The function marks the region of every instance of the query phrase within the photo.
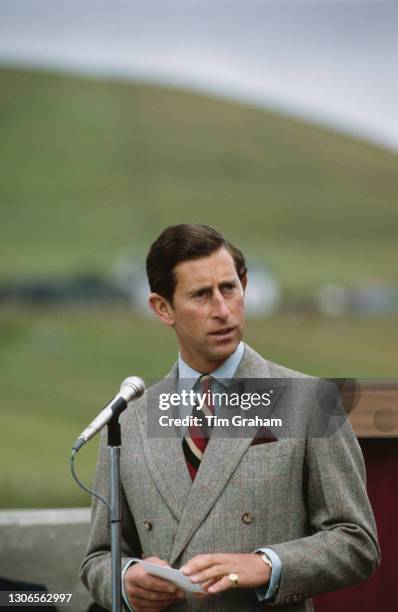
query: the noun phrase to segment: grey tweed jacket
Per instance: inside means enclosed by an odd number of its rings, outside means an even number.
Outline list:
[[[366,493],[364,464],[359,446],[348,421],[327,437],[299,436],[285,438],[264,444],[252,445],[251,437],[233,438],[211,437],[195,481],[191,483],[178,435],[161,439],[147,436],[149,394],[134,403],[122,414],[122,447],[121,462],[123,523],[122,546],[123,565],[133,556],[158,556],[174,567],[179,567],[199,553],[227,552],[232,553],[252,552],[260,547],[269,546],[281,557],[282,575],[274,604],[282,611],[313,611],[311,597],[320,593],[338,589],[369,578],[379,563],[379,550],[374,519]],[[111,583],[109,519],[104,505],[94,500],[92,511],[92,523],[88,546],[81,568],[81,578],[96,600],[107,609],[111,609]],[[271,606],[258,600],[252,589],[234,589],[202,600],[189,596],[186,601],[168,607],[169,611],[250,612]],[[302,378],[300,374],[265,360],[245,344],[245,352],[236,374],[236,378]],[[288,398],[289,411],[305,429],[315,403],[312,384],[305,392],[305,383],[300,393]],[[106,439],[102,435],[94,488],[107,497],[109,466]],[[164,382],[172,392],[176,388],[177,370],[176,364]]]

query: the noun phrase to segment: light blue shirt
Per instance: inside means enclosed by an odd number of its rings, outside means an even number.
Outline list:
[[[233,378],[243,356],[244,350],[244,344],[240,342],[234,353],[225,360],[218,369],[212,372],[211,376],[213,380],[212,385],[212,393],[220,393],[226,389],[222,381]],[[195,386],[203,373],[193,369],[185,362],[179,353],[178,364],[178,382],[177,387],[179,394],[183,391],[190,392]],[[188,401],[185,405],[181,403],[179,407],[179,417],[182,418],[191,415],[193,407]],[[181,437],[185,436],[187,427],[183,427],[178,431]],[[220,407],[216,402],[213,409],[218,416]]]
[[[270,548],[266,547],[257,549],[255,552],[263,552],[270,560],[272,564],[272,569],[268,588],[262,587],[255,589],[256,594],[259,601],[271,601],[275,596],[279,587],[282,568],[281,562],[279,556]],[[240,342],[234,353],[227,358],[211,375],[215,380],[214,387],[214,392],[218,392],[216,386],[223,387],[222,380],[233,378],[244,354],[244,343]],[[195,385],[203,373],[195,370],[185,363],[179,353],[178,364],[178,392],[185,390],[189,392]],[[135,561],[130,561],[125,564],[122,573],[122,592],[124,601],[129,611],[135,612],[128,601],[124,586],[124,576],[128,568]],[[180,415],[181,417],[191,414],[192,407],[187,407],[180,406]],[[217,413],[217,405],[215,409]]]
[[[211,373],[212,378],[221,381],[225,379],[233,378],[243,356],[244,352],[244,345],[241,341],[236,349],[215,371]],[[184,380],[183,388],[188,391],[193,388],[197,381],[203,374],[203,372],[199,372],[193,369],[187,364],[184,361],[179,353],[178,364],[178,371],[179,381]],[[193,383],[189,388],[189,383]],[[180,387],[180,381],[179,383],[179,389]]]

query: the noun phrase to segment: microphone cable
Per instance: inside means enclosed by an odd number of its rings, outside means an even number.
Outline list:
[[[105,504],[111,516],[112,516],[112,510],[110,505],[107,499],[98,493],[81,482],[76,473],[74,461],[77,451],[73,449],[70,459],[70,465],[72,476],[75,481],[78,485],[81,488]]]

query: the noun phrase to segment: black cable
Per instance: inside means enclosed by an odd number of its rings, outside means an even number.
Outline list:
[[[70,461],[71,472],[74,479],[79,486],[84,490],[92,495],[105,504],[109,512],[112,516],[112,510],[110,505],[107,499],[85,485],[80,481],[76,474],[74,465],[74,461],[77,450],[73,449]]]

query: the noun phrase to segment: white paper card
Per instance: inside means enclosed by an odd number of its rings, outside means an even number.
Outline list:
[[[139,562],[148,573],[173,583],[181,589],[187,592],[196,593],[204,593],[206,592],[197,584],[191,582],[188,576],[185,576],[180,570],[151,563],[137,558],[136,561]]]

